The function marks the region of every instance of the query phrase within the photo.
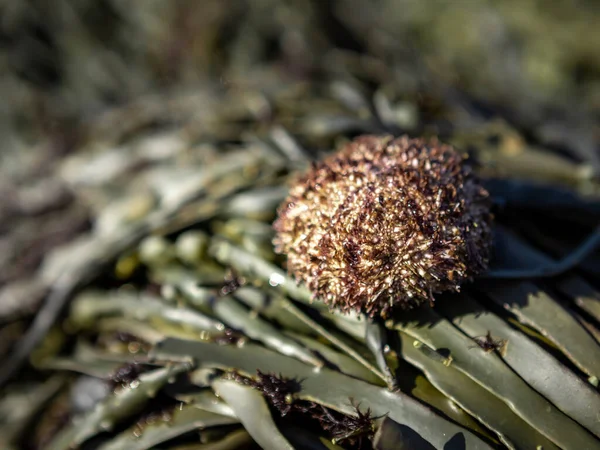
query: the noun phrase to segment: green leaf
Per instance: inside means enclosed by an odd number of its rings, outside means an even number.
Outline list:
[[[231,406],[235,413],[246,429],[256,442],[264,449],[271,449],[294,450],[294,448],[280,432],[274,422],[267,404],[260,392],[251,387],[245,386],[234,381],[223,379],[218,379],[213,382],[213,388],[218,396],[224,399],[227,404]]]
[[[146,424],[142,428],[135,426],[126,430],[115,437],[105,444],[100,446],[98,450],[145,450],[153,448],[159,444],[166,441],[177,437],[194,430],[239,423],[237,419],[209,412],[188,406],[182,406],[174,409],[171,416],[166,420],[158,420],[150,424]]]
[[[249,337],[263,343],[268,347],[273,349],[287,356],[291,356],[297,358],[302,361],[317,366],[322,366],[324,362],[311,351],[300,345],[294,340],[286,336],[270,323],[240,304],[237,300],[232,297],[223,297],[216,300],[213,307],[216,316],[232,328],[236,329],[241,331]]]
[[[184,307],[171,306],[160,298],[144,294],[138,294],[121,291],[107,292],[87,291],[80,294],[74,301],[72,306],[71,317],[72,322],[80,327],[89,326],[100,317],[119,315],[134,318],[141,321],[152,322],[166,322],[200,335],[206,331],[219,332],[224,328],[223,324],[212,318],[192,309]]]
[[[600,376],[600,346],[571,314],[567,309],[561,305],[546,292],[530,282],[519,282],[506,280],[501,282],[491,282],[478,286],[489,298],[515,315],[520,322],[538,331],[560,349],[576,366],[589,375]],[[570,276],[562,287],[574,296],[583,295],[590,292],[585,285],[569,282]]]
[[[381,385],[383,384],[381,379],[354,359],[314,339],[295,333],[287,332],[297,340],[320,355],[338,370],[347,375],[364,380],[372,384]]]
[[[567,448],[586,448],[593,449],[600,448],[600,442],[574,421],[562,413],[551,403],[530,387],[503,362],[499,356],[494,353],[487,353],[477,346],[473,347],[474,341],[463,334],[448,321],[431,309],[422,308],[414,313],[412,321],[396,325],[399,329],[436,350],[449,351],[449,363],[481,385],[505,401],[511,409],[542,434],[558,445]]]
[[[600,435],[600,423],[595,417],[595,412],[600,411],[600,395],[585,381],[578,377],[524,334],[512,328],[504,321],[484,308],[465,294],[458,297],[445,299],[437,303],[438,311],[452,318],[453,324],[472,338],[483,337],[489,332],[494,339],[503,339],[506,344],[500,354],[503,360],[533,388],[539,392],[565,413],[597,435]]]
[[[230,417],[237,417],[234,410],[230,406],[217,396],[215,394],[212,389],[203,389],[202,391],[191,394],[177,394],[175,398],[194,407],[217,414]],[[194,382],[194,374],[192,373],[191,377]]]
[[[419,364],[409,365],[414,361],[405,357],[405,359],[398,358],[399,367],[395,370],[400,389],[404,389],[415,398],[444,413],[448,418],[480,435],[487,435],[487,431],[467,413],[461,409],[456,408],[456,404],[433,385],[429,380],[419,373],[415,367],[420,367]],[[356,339],[360,341],[364,340],[366,324],[366,320],[335,312],[324,313],[328,318],[332,320],[339,329],[343,330]]]
[[[98,433],[110,430],[117,423],[141,410],[146,403],[166,384],[177,374],[189,369],[189,364],[177,364],[142,374],[135,383],[110,396],[82,417],[75,418],[71,425],[62,430],[48,446],[48,450],[66,450],[80,445],[86,440]]]
[[[379,369],[384,375],[387,385],[390,390],[394,390],[396,387],[396,382],[395,375],[389,366],[384,353],[385,348],[387,345],[387,330],[381,322],[369,319],[365,319],[366,324],[365,335],[365,342],[367,346],[372,353]]]
[[[513,412],[505,402],[448,363],[448,359],[427,346],[402,332],[398,332],[400,337],[401,353],[406,360],[423,370],[425,374],[432,384],[462,408],[467,411],[496,433],[502,442],[510,448],[523,449],[535,448],[540,445],[546,450],[559,449],[552,442],[538,432]]]
[[[192,357],[202,366],[230,369],[234,368],[249,374],[255,374],[257,369],[263,372],[281,373],[284,377],[302,379],[302,388],[298,398],[314,401],[347,414],[354,414],[354,410],[350,402],[350,397],[363,408],[370,408],[374,415],[388,415],[395,420],[411,428],[423,438],[438,448],[442,448],[453,436],[463,434],[468,449],[489,449],[490,447],[469,431],[438,416],[420,403],[401,393],[394,393],[384,389],[324,368],[320,369],[310,367],[296,360],[248,343],[242,348],[175,339],[167,339],[155,347],[151,353],[154,357],[165,360],[179,360]]]

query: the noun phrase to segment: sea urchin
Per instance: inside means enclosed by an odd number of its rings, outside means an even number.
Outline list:
[[[394,139],[388,136],[360,136],[336,153],[317,163],[292,186],[288,197],[280,207],[274,226],[277,233],[274,241],[276,252],[287,254],[288,270],[298,282],[304,281],[315,295],[331,306],[345,312],[356,311],[369,315],[387,317],[393,309],[406,309],[433,300],[433,293],[458,290],[462,282],[485,270],[488,264],[491,244],[491,220],[489,196],[456,150],[435,140],[410,139],[406,136]]]

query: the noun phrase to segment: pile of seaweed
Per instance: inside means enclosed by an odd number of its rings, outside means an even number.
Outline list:
[[[118,1],[58,0],[52,3],[0,1],[0,44],[3,103],[0,166],[0,447],[10,449],[125,448],[129,449],[340,448],[544,448],[600,448],[600,282],[599,230],[600,198],[598,135],[600,58],[595,50],[597,9],[594,2],[457,2],[333,1],[146,1],[133,7]],[[494,255],[490,271],[457,294],[436,296],[434,308],[421,308],[384,322],[332,311],[286,275],[284,259],[273,252],[273,219],[296,174],[359,134],[435,136],[469,155],[494,201]]]

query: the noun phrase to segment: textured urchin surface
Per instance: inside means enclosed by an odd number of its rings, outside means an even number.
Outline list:
[[[369,136],[360,136],[339,151],[316,164],[292,186],[288,197],[280,207],[274,226],[277,233],[274,242],[276,251],[287,255],[288,270],[298,282],[304,281],[315,295],[331,306],[346,312],[355,311],[386,317],[394,309],[406,309],[434,299],[432,293],[458,290],[462,282],[485,270],[489,260],[491,241],[491,220],[489,195],[473,174],[461,155],[450,146],[431,140]]]

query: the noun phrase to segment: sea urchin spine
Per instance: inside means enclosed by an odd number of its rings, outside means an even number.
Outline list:
[[[288,197],[280,207],[274,226],[277,233],[274,241],[276,252],[287,254],[288,271],[299,281],[305,282],[314,294],[332,307],[345,311],[358,311],[373,317],[379,315],[386,317],[395,309],[406,309],[433,300],[433,293],[458,290],[462,282],[485,270],[488,264],[491,244],[491,220],[489,196],[459,153],[450,146],[431,140],[369,136],[361,136],[349,143],[338,152],[317,163],[292,186]]]

